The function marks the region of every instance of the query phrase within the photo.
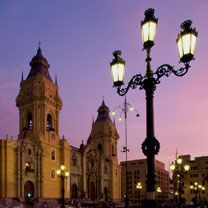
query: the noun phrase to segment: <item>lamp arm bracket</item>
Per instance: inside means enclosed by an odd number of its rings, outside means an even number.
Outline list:
[[[174,66],[172,66],[168,64],[164,64],[158,67],[155,73],[154,71],[155,76],[156,74],[155,82],[156,80],[156,84],[159,84],[160,82],[160,78],[164,76],[169,77],[170,74],[172,73],[177,76],[183,76],[187,73],[189,68],[190,68],[190,64],[189,63],[185,63],[185,66],[180,68],[177,70],[174,69]]]
[[[118,87],[117,89],[117,93],[121,96],[124,96],[129,91],[129,87],[130,88],[134,89],[137,88],[137,86],[141,86],[140,87],[139,89],[143,89],[143,81],[144,77],[140,74],[135,74],[137,75],[134,75],[128,83],[127,87],[125,88]]]

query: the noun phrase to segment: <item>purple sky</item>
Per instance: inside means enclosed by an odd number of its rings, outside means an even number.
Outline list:
[[[178,60],[178,53],[175,41],[181,22],[188,19],[193,19],[193,26],[197,28],[199,35],[197,42],[196,60],[191,63],[192,67],[186,76],[179,78],[172,75],[168,78],[163,78],[155,93],[155,133],[161,144],[161,149],[157,159],[161,160],[167,164],[171,159],[172,161],[177,148],[180,154],[191,154],[195,156],[208,155],[208,84],[207,80],[208,74],[207,62],[208,48],[208,29],[207,25],[208,15],[208,1],[180,0],[171,1],[123,0],[58,1],[44,0],[29,1],[1,0],[0,7],[0,124],[0,137],[3,138],[7,134],[14,137],[18,134],[18,112],[15,106],[15,99],[18,93],[22,69],[26,77],[30,70],[29,63],[31,59],[36,53],[39,39],[42,43],[41,47],[43,54],[51,64],[50,73],[53,78],[57,73],[60,93],[64,104],[60,120],[60,135],[64,135],[72,145],[79,146],[82,140],[86,141],[90,133],[92,118],[97,116],[97,111],[104,95],[106,104],[112,109],[122,104],[123,97],[118,96],[112,86],[109,64],[113,57],[112,52],[118,49],[122,50],[122,55],[126,62],[126,82],[136,73],[145,73],[145,53],[142,49],[140,30],[140,22],[144,16],[144,11],[149,7],[155,8],[155,14],[159,19],[156,42],[152,52],[152,68],[156,69],[159,65],[166,63],[180,67]],[[144,158],[140,147],[145,137],[145,100],[144,91],[137,90],[130,90],[127,96],[128,101],[136,107],[141,116],[137,118],[129,112],[128,119],[128,139],[130,151],[128,159]],[[116,122],[120,136],[118,151],[120,160],[124,160],[124,155],[120,151],[124,145],[124,123]]]

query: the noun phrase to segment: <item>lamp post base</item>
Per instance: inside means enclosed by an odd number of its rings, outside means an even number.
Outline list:
[[[141,208],[156,208],[157,207],[156,204],[156,200],[145,199],[142,201],[142,205]]]
[[[129,200],[127,196],[125,199],[125,208],[129,208]]]

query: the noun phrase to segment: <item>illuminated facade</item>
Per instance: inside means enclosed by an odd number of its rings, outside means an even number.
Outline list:
[[[120,199],[120,170],[117,157],[117,141],[119,138],[115,125],[111,120],[109,114],[109,109],[103,101],[98,110],[98,114],[97,119],[93,122],[91,132],[86,144],[81,144],[80,148],[72,147],[64,137],[60,138],[59,131],[59,113],[62,107],[62,101],[59,95],[57,80],[53,81],[50,76],[49,71],[50,66],[39,47],[36,54],[32,59],[30,63],[31,69],[26,79],[22,78],[19,93],[16,99],[16,105],[19,111],[19,131],[18,138],[14,140],[9,138],[0,140],[0,199],[5,198],[17,198],[21,199],[30,198],[35,198],[48,200],[53,199],[57,199],[61,197],[61,178],[57,176],[56,171],[61,165],[65,165],[66,170],[70,172],[70,176],[64,181],[65,194],[65,198],[77,199],[84,198],[95,200],[103,198],[115,200]]]
[[[117,152],[117,141],[119,138],[115,125],[111,120],[109,114],[109,108],[106,106],[104,100],[98,110],[98,115],[96,120],[92,124],[92,129],[89,137],[86,144],[81,144],[79,149],[72,146],[71,157],[71,175],[72,173],[71,182],[71,198],[75,199],[80,198],[85,198],[93,200],[104,199],[113,199],[114,201],[119,200],[121,196],[120,179],[120,167],[118,163]]]

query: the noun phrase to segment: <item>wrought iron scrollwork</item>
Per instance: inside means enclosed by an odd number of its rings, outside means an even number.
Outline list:
[[[174,67],[168,64],[165,64],[161,65],[161,66],[157,68],[156,72],[154,73],[156,76],[155,80],[158,85],[160,82],[160,78],[164,76],[168,77],[172,72]]]
[[[160,144],[158,140],[154,137],[152,138],[146,138],[144,142],[142,144],[142,150],[144,154],[144,155],[148,156],[147,155],[154,153],[152,154],[157,155],[160,149]]]
[[[188,71],[190,67],[191,67],[189,63],[185,63],[185,67],[181,67],[180,69],[176,70],[172,70],[173,74],[177,76],[184,76]]]
[[[172,66],[168,64],[164,64],[158,67],[156,71],[153,73],[153,77],[155,74],[155,78],[152,79],[154,79],[156,84],[160,84],[160,78],[164,76],[169,77],[170,74],[172,73],[177,76],[183,76],[187,73],[189,68],[190,68],[190,64],[189,63],[185,63],[185,66],[180,68],[177,70],[174,69],[174,66]],[[132,78],[129,82],[127,87],[125,88],[121,88],[121,86],[117,87],[117,92],[120,96],[124,96],[128,92],[129,88],[135,89],[136,88],[139,86],[140,86],[139,88],[140,90],[144,88],[144,80],[149,78],[146,76],[142,76],[141,74],[137,74],[132,77]]]
[[[140,86],[140,89],[143,89],[143,81],[144,77],[140,74],[136,74],[136,76],[135,74],[129,82],[127,87],[125,88],[118,87],[117,89],[117,93],[121,96],[123,96],[128,92],[129,88],[135,89],[136,88],[138,87],[136,86]]]
[[[171,73],[172,73],[177,76],[183,76],[187,73],[189,68],[190,68],[190,64],[188,63],[186,63],[184,67],[182,67],[177,70],[174,69],[174,66],[172,66],[168,64],[164,64],[158,67],[155,73],[154,73],[156,76],[155,80],[157,85],[158,84],[160,83],[160,78],[164,76],[168,77]]]

